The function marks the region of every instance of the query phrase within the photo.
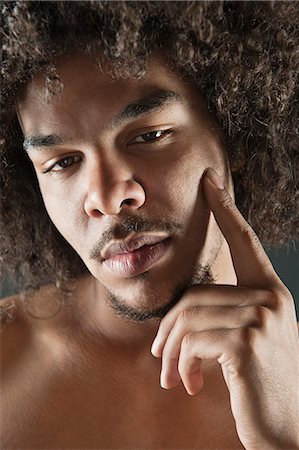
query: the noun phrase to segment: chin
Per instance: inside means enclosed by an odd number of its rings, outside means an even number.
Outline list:
[[[167,313],[180,299],[187,288],[187,284],[183,283],[174,288],[174,289],[166,291],[162,289],[152,289],[148,292],[140,292],[135,296],[125,297],[107,290],[106,293],[105,299],[118,317],[137,322],[144,322],[152,319],[163,318]]]
[[[105,292],[104,297],[106,302],[113,310],[117,316],[127,320],[138,322],[144,322],[153,319],[160,319],[164,317],[172,307],[178,303],[188,288],[195,284],[208,283],[212,282],[210,274],[209,268],[205,267],[190,276],[175,283],[173,279],[169,280],[151,281],[146,273],[138,276],[138,280],[136,280],[124,289],[117,289],[105,286]]]

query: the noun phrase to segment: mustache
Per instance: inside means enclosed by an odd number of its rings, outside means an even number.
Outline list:
[[[95,260],[102,260],[101,254],[103,249],[111,240],[124,239],[133,232],[139,233],[144,232],[166,232],[170,234],[183,235],[184,228],[182,224],[178,222],[171,222],[163,220],[153,220],[146,218],[129,216],[124,219],[107,230],[103,232],[103,234],[99,241],[95,244],[90,253],[90,259]]]

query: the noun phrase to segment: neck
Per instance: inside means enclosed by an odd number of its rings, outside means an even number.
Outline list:
[[[106,293],[105,288],[94,277],[90,276],[79,280],[75,295],[75,303],[74,305],[76,318],[81,330],[92,340],[105,342],[105,346],[109,345],[113,346],[114,350],[118,348],[123,351],[128,351],[143,352],[145,348],[149,349],[158,329],[160,321],[159,319],[153,319],[143,322],[134,322],[118,316],[105,299]]]

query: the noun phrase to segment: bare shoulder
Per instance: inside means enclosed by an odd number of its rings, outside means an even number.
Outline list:
[[[1,356],[1,381],[3,381],[7,365],[13,362],[18,356],[22,348],[27,345],[28,335],[29,337],[29,324],[25,317],[21,304],[21,300],[19,295],[16,295],[0,300],[0,334]]]
[[[55,289],[48,286],[26,296],[22,295],[16,295],[0,301],[1,332],[0,337],[1,356],[0,365],[0,395],[1,399],[0,410],[1,431],[0,438],[3,449],[20,448],[20,442],[24,442],[26,433],[32,432],[31,418],[43,413],[47,402],[46,395],[48,391],[44,387],[50,385],[55,377],[59,380],[59,371],[63,372],[66,365],[66,345],[62,345],[59,339],[63,332],[59,332],[61,324],[58,320],[59,312],[61,308]]]
[[[13,368],[23,360],[28,358],[28,355],[36,352],[37,348],[36,342],[41,343],[41,335],[55,327],[61,317],[62,304],[59,295],[59,290],[54,286],[44,286],[38,290],[27,293],[22,293],[0,300],[0,324],[1,368],[1,386]]]
[[[30,345],[30,327],[24,315],[21,304],[21,300],[19,295],[0,300],[0,322],[1,326],[0,339],[0,344],[1,348],[0,355],[0,366],[1,372],[0,377],[1,381],[0,385],[1,405],[0,409],[1,423],[1,441],[4,447],[8,449],[6,439],[17,433],[17,429],[14,429],[14,425],[12,419],[17,410],[17,397],[21,398],[21,385],[19,379],[16,383],[16,374],[18,379],[21,369],[21,363]]]

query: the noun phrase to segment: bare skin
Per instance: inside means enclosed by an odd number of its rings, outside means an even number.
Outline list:
[[[125,449],[192,449],[239,449],[243,448],[237,433],[227,388],[218,361],[211,359],[203,359],[200,366],[205,382],[196,396],[188,396],[182,382],[173,390],[162,390],[158,383],[161,367],[160,361],[152,357],[144,340],[145,350],[140,352],[139,347],[128,350],[127,345],[119,340],[111,341],[104,337],[96,339],[85,332],[80,323],[80,316],[75,317],[74,310],[90,292],[90,278],[78,280],[73,292],[72,305],[57,309],[56,300],[60,295],[55,288],[44,288],[34,296],[27,299],[26,307],[17,296],[3,302],[3,309],[14,304],[16,319],[5,326],[2,343],[2,391],[1,395],[2,435],[2,448],[67,449],[106,448]],[[186,295],[181,304],[176,305],[183,311],[192,300]],[[29,313],[42,317],[53,316],[47,320],[32,318]],[[270,448],[297,448],[279,446]]]
[[[71,305],[56,310],[59,292],[49,286],[29,298],[26,313],[22,302],[15,298],[17,320],[6,326],[3,335],[2,368],[3,448],[66,449],[108,448],[129,449],[234,449],[297,448],[296,421],[296,392],[298,340],[293,300],[275,273],[256,237],[234,205],[232,183],[221,138],[199,97],[192,88],[158,60],[152,64],[145,78],[139,81],[113,82],[88,59],[79,56],[63,60],[57,68],[66,86],[61,97],[49,103],[44,101],[44,80],[42,76],[29,83],[20,102],[18,113],[24,136],[39,135],[62,136],[61,142],[37,148],[28,146],[28,153],[36,171],[45,205],[52,221],[85,262],[92,275],[74,282]],[[128,216],[180,223],[180,232],[161,227],[145,233],[170,239],[171,244],[165,255],[140,274],[121,274],[108,270],[103,261],[91,256],[99,246],[99,236]],[[112,130],[106,125],[128,104],[154,88],[176,91],[184,101],[173,103],[139,117],[132,117]],[[157,317],[137,322],[117,315],[108,300],[110,293],[135,310],[150,313],[169,304],[179,281],[191,282],[177,303],[161,320]],[[147,145],[138,138],[151,130],[172,130],[168,137]],[[205,287],[193,277],[195,267],[208,267],[214,283]],[[54,316],[46,320],[31,319],[28,310],[35,315]],[[215,179],[215,172],[204,172],[213,166],[221,177]]]
[[[160,362],[150,354],[150,344],[142,354],[138,351],[124,352],[120,343],[116,345],[104,339],[100,342],[84,334],[67,312],[60,312],[54,318],[46,320],[28,319],[28,315],[19,303],[16,320],[5,327],[2,345],[3,370],[2,375],[2,448],[67,449],[102,449],[107,448],[124,449],[156,449],[219,448],[236,449],[243,448],[238,438],[230,408],[228,392],[218,363],[207,361],[205,365],[206,383],[199,396],[190,397],[182,385],[173,390],[163,390],[159,384]],[[44,289],[40,294],[50,301],[55,294],[55,290]],[[14,298],[5,302],[18,304],[18,299]],[[86,278],[81,284],[85,289],[89,282]]]

